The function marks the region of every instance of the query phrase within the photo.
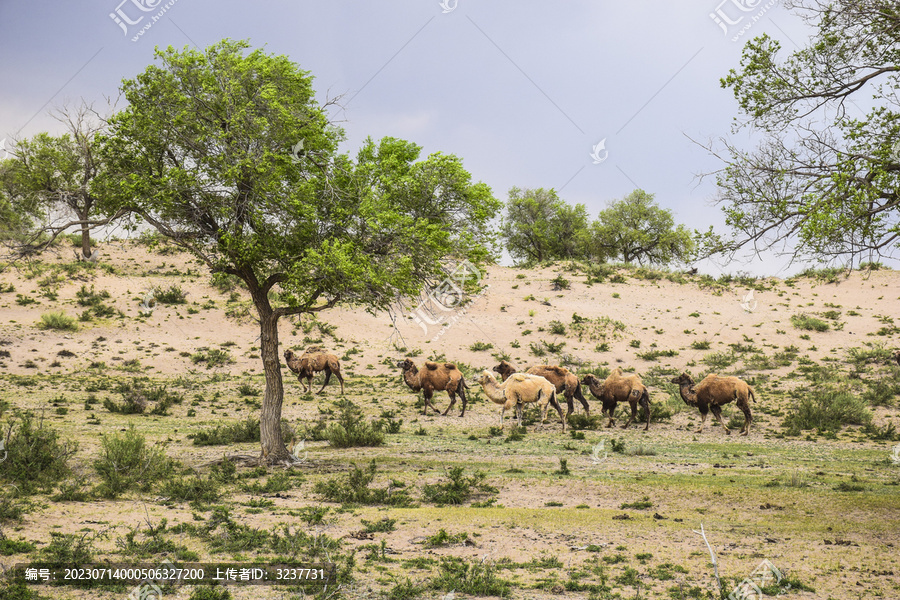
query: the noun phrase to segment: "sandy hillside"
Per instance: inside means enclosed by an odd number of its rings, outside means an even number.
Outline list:
[[[255,454],[259,444],[196,445],[194,436],[258,416],[263,382],[253,310],[241,289],[213,285],[203,265],[167,246],[126,241],[103,244],[97,266],[73,264],[67,247],[0,273],[0,404],[5,422],[14,422],[17,409],[32,410],[77,446],[67,481],[84,494],[60,499],[61,483],[36,494],[22,516],[0,522],[7,537],[31,542],[34,550],[0,559],[5,564],[43,557],[54,533],[93,535],[97,557],[121,560],[137,556],[122,536],[168,519],[164,537],[181,550],[152,550],[140,559],[152,563],[187,555],[206,561],[272,559],[280,524],[313,530],[339,541],[339,557],[357,552],[352,575],[340,584],[345,597],[442,598],[455,589],[459,598],[502,593],[514,598],[706,598],[714,586],[705,546],[693,530],[705,523],[730,586],[768,558],[788,575],[779,589],[797,598],[896,597],[900,470],[890,460],[898,418],[899,369],[886,358],[899,343],[900,272],[871,270],[780,280],[725,280],[623,268],[589,273],[563,264],[541,269],[488,268],[480,275],[483,288],[456,311],[417,311],[415,306],[373,315],[352,306],[280,323],[281,349],[323,344],[340,358],[349,398],[367,419],[400,422],[381,446],[340,449],[325,441],[320,428],[338,422],[342,410],[336,381],[321,395],[306,394],[285,367],[284,419],[303,442],[303,464],[287,473],[243,468],[218,488],[217,500],[173,501],[163,480],[107,498],[94,465],[105,437],[120,435],[131,426],[190,471],[211,477],[210,463],[230,453]],[[520,437],[496,430],[497,413],[476,384],[479,372],[504,359],[521,369],[540,363],[562,364],[579,373],[622,367],[643,376],[658,414],[647,433],[640,427],[604,429],[605,420],[587,421],[576,401],[577,431],[561,434],[558,420],[531,424]],[[726,436],[712,418],[700,435],[698,410],[685,406],[669,379],[682,371],[741,375],[757,388],[750,436]],[[404,357],[456,361],[468,376],[470,403],[465,417],[422,416],[416,395],[402,385],[396,362]],[[842,386],[868,406],[869,426],[848,424],[836,434],[824,431],[789,432],[784,422],[800,398],[823,386]],[[371,486],[410,490],[411,507],[332,501],[315,486],[374,460],[379,468]],[[160,415],[117,414],[103,403],[123,401],[122,385],[140,385],[143,378],[181,398]],[[426,486],[444,482],[452,466],[485,473],[486,489],[455,507],[427,501]],[[227,510],[234,522],[270,536],[256,546],[226,552],[196,528],[215,519],[217,507]],[[504,588],[447,578],[454,560],[483,566],[510,587]],[[45,597],[118,598],[117,591],[40,588]],[[233,598],[300,598],[284,588],[234,588]],[[75,330],[40,329],[43,314],[61,311],[75,320]],[[392,530],[359,534],[365,523],[395,518]],[[309,507],[328,507],[326,520],[304,526]],[[796,317],[816,319],[823,331],[804,329]],[[179,587],[164,598],[191,598],[191,589]],[[184,297],[181,303],[160,302],[167,291]],[[601,409],[585,386],[594,416]],[[435,403],[445,409],[447,395],[440,392]],[[729,405],[726,420],[741,415]],[[442,529],[449,539],[433,541]]]

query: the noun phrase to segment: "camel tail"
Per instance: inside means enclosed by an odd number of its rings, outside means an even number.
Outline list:
[[[755,401],[755,393],[752,387],[748,385],[749,398],[750,400]]]

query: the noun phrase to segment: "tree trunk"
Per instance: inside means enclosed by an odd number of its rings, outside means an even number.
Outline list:
[[[277,317],[265,297],[263,303],[257,302],[258,298],[254,297],[260,320],[260,352],[263,363],[266,381],[266,388],[260,416],[261,450],[261,459],[269,464],[276,464],[290,460],[291,456],[282,439],[281,432],[281,416],[284,391],[278,351],[279,344],[278,340]]]
[[[84,212],[78,214],[78,218],[82,221],[81,228],[81,247],[82,257],[86,259],[91,257],[90,238],[90,226],[85,222],[88,218],[88,212],[86,209]]]

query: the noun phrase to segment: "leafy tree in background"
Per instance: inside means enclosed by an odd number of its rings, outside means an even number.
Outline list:
[[[591,252],[598,260],[612,260],[619,259],[627,263],[636,261],[640,264],[651,263],[666,265],[672,262],[684,262],[693,258],[695,247],[694,236],[684,225],[675,226],[671,211],[658,207],[653,195],[639,189],[600,212],[598,218],[591,226]]]
[[[43,133],[16,143],[12,158],[5,160],[0,168],[0,189],[7,199],[0,201],[0,228],[5,232],[4,241],[14,256],[40,251],[50,245],[59,235],[72,228],[81,229],[81,254],[84,259],[91,256],[90,235],[91,229],[107,224],[119,215],[103,217],[103,205],[94,184],[105,168],[100,155],[98,141],[104,127],[103,120],[88,106],[83,104],[74,109],[63,108],[54,116],[66,126],[67,132],[59,136]]]
[[[559,198],[554,190],[541,188],[522,190],[514,187],[510,190],[505,216],[501,225],[501,236],[511,257],[519,262],[530,263],[564,259],[583,258],[588,231],[588,214],[583,204],[571,206]]]
[[[745,43],[740,70],[732,70],[721,82],[723,87],[732,89],[743,114],[735,129],[752,128],[766,137],[754,150],[746,151],[726,139],[723,150],[709,147],[727,163],[717,178],[728,224],[738,232],[739,238],[724,248],[734,250],[751,243],[755,248],[767,248],[774,243],[796,257],[859,258],[865,255],[891,256],[900,244],[900,36],[900,5],[894,0],[790,0],[784,3],[816,29],[806,46],[784,57],[778,42],[764,35]]]
[[[284,56],[268,55],[244,42],[225,40],[203,51],[156,50],[157,63],[122,85],[129,106],[111,119],[107,151],[113,170],[105,182],[117,207],[131,212],[204,261],[212,272],[235,275],[247,285],[260,323],[260,351],[267,384],[260,417],[262,455],[270,464],[292,460],[279,435],[284,390],[278,348],[278,319],[284,316],[322,311],[342,303],[366,306],[369,310],[385,309],[399,298],[417,295],[426,283],[441,277],[451,261],[464,258],[476,261],[488,260],[493,239],[488,224],[501,207],[486,184],[473,183],[457,157],[438,154],[419,160],[420,147],[399,139],[367,140],[354,160],[336,151],[343,132],[329,124],[324,107],[315,100],[311,75]]]

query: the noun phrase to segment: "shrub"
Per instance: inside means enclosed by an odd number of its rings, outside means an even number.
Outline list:
[[[826,322],[811,316],[804,314],[799,314],[790,316],[790,320],[793,326],[799,329],[804,330],[822,332],[827,331],[831,326]]]
[[[485,351],[493,348],[493,344],[481,342],[480,341],[472,344],[469,348],[472,351]]]
[[[41,319],[36,326],[40,329],[45,330],[78,331],[78,326],[76,319],[67,315],[61,311],[52,311],[41,315]]]
[[[170,305],[179,304],[184,304],[188,301],[186,299],[187,293],[179,286],[174,284],[165,289],[160,286],[157,286],[152,289],[153,296],[158,303]]]
[[[561,322],[557,320],[552,320],[549,325],[550,329],[549,330],[551,334],[556,335],[566,335],[566,326]]]
[[[693,341],[691,344],[691,348],[697,350],[708,350],[711,346],[711,342],[705,340],[703,341]]]
[[[211,475],[204,478],[195,473],[192,477],[183,476],[169,479],[160,486],[160,494],[172,500],[186,502],[198,501],[209,504],[216,501],[220,497],[219,481]]]
[[[31,413],[25,413],[11,419],[8,439],[5,448],[7,456],[0,470],[0,476],[3,480],[13,484],[23,493],[29,494],[39,490],[47,490],[70,473],[68,460],[77,451],[77,444],[73,442],[61,442],[57,431],[44,427],[43,420],[36,422]]]
[[[384,442],[384,434],[363,418],[362,411],[351,401],[344,399],[339,404],[341,412],[337,422],[327,428],[325,435],[331,445],[336,448],[363,447],[381,446]]]
[[[865,400],[852,394],[848,391],[825,388],[814,388],[806,391],[795,403],[784,420],[784,425],[792,435],[797,435],[802,430],[814,429],[837,432],[845,425],[866,425],[872,422],[872,413],[868,410]]]
[[[199,431],[188,436],[193,439],[193,444],[197,446],[228,445],[238,443],[260,442],[260,424],[258,418],[248,417],[245,419],[232,424],[218,425],[210,429]]]
[[[511,590],[511,583],[498,577],[496,573],[496,567],[489,563],[469,562],[459,557],[441,558],[438,575],[430,582],[430,587],[436,590],[466,594],[477,596],[486,596],[509,597]]]
[[[149,489],[152,483],[161,479],[170,473],[173,465],[159,446],[148,447],[144,437],[136,432],[132,426],[122,435],[105,436],[102,440],[102,447],[99,458],[94,461],[93,466],[101,480],[96,491],[103,497],[113,498],[136,486],[144,490]]]
[[[329,480],[317,482],[314,487],[314,491],[328,501],[343,503],[350,503],[366,505],[387,505],[404,507],[413,506],[413,501],[406,489],[396,487],[393,482],[388,488],[369,488],[370,484],[374,481],[377,469],[374,458],[367,468],[358,468],[355,463],[351,463],[351,470],[345,478],[334,478]]]
[[[232,596],[229,590],[224,587],[216,587],[205,585],[195,587],[188,600],[231,600]]]
[[[119,405],[107,397],[102,404],[109,412],[124,414],[143,414],[152,403],[149,414],[160,415],[166,415],[172,404],[181,404],[184,400],[183,396],[175,392],[169,392],[165,386],[147,387],[145,383],[140,381],[121,382],[116,388],[116,392],[122,395],[123,401]]]
[[[192,363],[195,364],[204,363],[208,369],[234,363],[235,361],[227,350],[215,349],[202,349],[190,356]]]
[[[441,505],[448,504],[461,504],[477,493],[496,493],[497,489],[484,483],[487,474],[481,472],[477,472],[468,477],[464,475],[464,466],[454,466],[447,472],[447,482],[425,485],[423,489],[423,496],[426,501]]]

